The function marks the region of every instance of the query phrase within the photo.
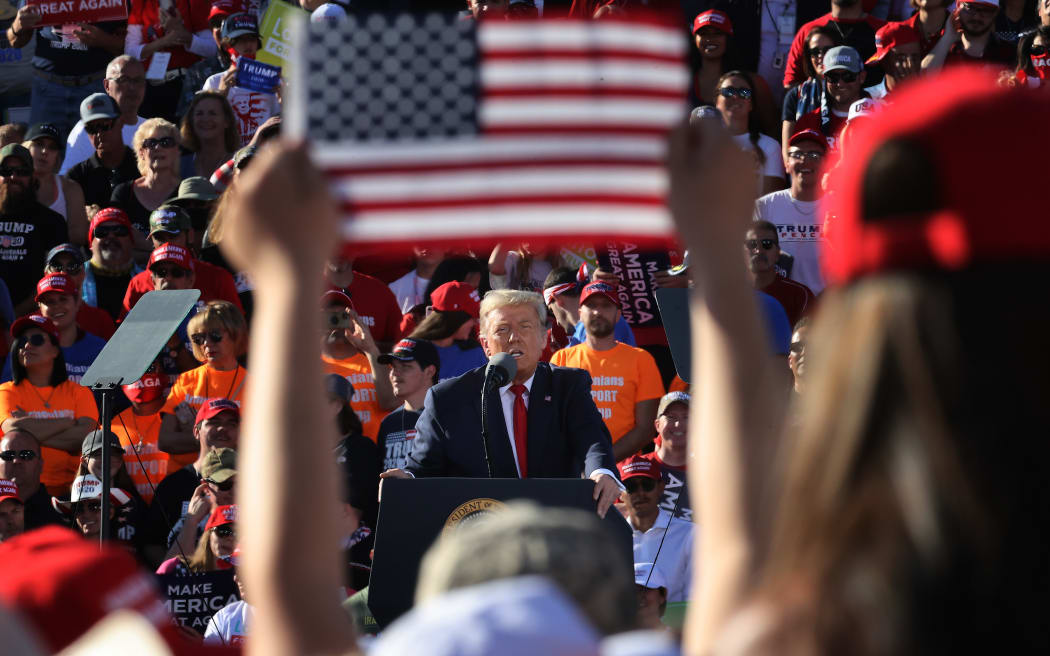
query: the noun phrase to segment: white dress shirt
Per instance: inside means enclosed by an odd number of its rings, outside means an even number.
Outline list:
[[[644,532],[638,531],[632,523],[634,563],[654,563],[668,579],[667,602],[689,601],[690,597],[690,589],[692,578],[692,557],[694,538],[694,523],[672,517],[668,511],[660,509],[656,520],[651,528]]]

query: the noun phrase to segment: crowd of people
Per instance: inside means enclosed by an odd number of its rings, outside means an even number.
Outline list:
[[[282,82],[268,92],[238,86],[238,61],[257,56],[267,0],[130,0],[127,21],[40,27],[40,7],[22,1],[0,20],[4,52],[27,54],[0,60],[5,117],[28,107],[28,121],[0,124],[0,541],[16,555],[107,542],[168,582],[213,573],[234,577],[238,597],[201,626],[180,625],[170,640],[203,648],[250,645],[279,654],[354,648],[354,634],[379,630],[367,605],[382,481],[440,476],[591,479],[597,515],[620,513],[633,536],[633,579],[599,539],[594,516],[520,506],[441,541],[422,564],[416,608],[374,643],[377,653],[402,653],[447,622],[480,621],[477,652],[449,638],[420,653],[501,653],[510,639],[543,653],[616,653],[615,635],[645,628],[643,653],[691,653],[904,653],[966,642],[937,642],[946,616],[1013,633],[1006,644],[1048,645],[1029,608],[1046,567],[1032,564],[1043,522],[1020,529],[1014,500],[1041,514],[1034,473],[1020,456],[991,455],[990,440],[1030,434],[1045,381],[1015,395],[973,381],[997,366],[984,354],[962,368],[984,329],[1020,335],[1001,365],[1013,376],[1047,318],[1037,294],[1029,328],[1011,302],[1035,291],[981,264],[1018,255],[1045,262],[1044,239],[1019,235],[1033,193],[996,171],[964,192],[967,161],[1032,167],[976,134],[992,120],[1023,148],[1050,64],[1050,0],[832,0],[829,7],[788,0],[676,2],[691,49],[690,103],[671,138],[669,206],[678,228],[673,246],[639,254],[652,270],[641,294],[650,302],[658,288],[692,290],[693,371],[677,371],[663,317],[641,318],[615,254],[622,242],[419,244],[406,254],[338,249],[326,190],[302,150],[281,139]],[[100,401],[79,381],[144,294],[196,288],[200,299],[141,378],[122,386],[108,434],[100,429]],[[659,3],[637,0],[470,0],[425,7],[463,11],[463,20],[626,19]],[[315,21],[414,3],[299,1]],[[517,369],[481,409],[490,358],[511,354]],[[975,150],[938,146],[955,111]],[[102,443],[110,452],[109,534],[102,535]],[[982,392],[999,402],[1013,436],[979,412]],[[518,627],[484,611],[481,599],[530,619]],[[999,209],[988,185],[1001,178],[1017,192]],[[39,629],[45,654],[77,638]],[[1004,294],[984,307],[968,293],[993,284]],[[976,228],[1008,211],[1019,222]],[[527,552],[548,556],[494,559],[486,553]],[[535,642],[552,621],[561,640]],[[918,277],[896,282],[879,277],[903,270]],[[934,269],[977,271],[945,278]]]

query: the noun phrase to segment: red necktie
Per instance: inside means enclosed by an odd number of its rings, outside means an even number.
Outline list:
[[[510,391],[515,394],[513,414],[514,439],[520,473],[523,479],[527,477],[527,410],[524,397],[528,390],[524,385],[518,384],[510,386]]]

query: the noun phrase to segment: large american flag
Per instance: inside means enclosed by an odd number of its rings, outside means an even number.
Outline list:
[[[339,25],[311,24],[294,70],[304,73],[292,87],[290,118],[293,130],[312,139],[315,161],[328,173],[346,216],[343,235],[350,243],[380,245],[509,239],[551,243],[618,236],[658,242],[671,237],[671,223],[666,207],[665,137],[669,128],[687,115],[685,96],[690,79],[683,61],[686,44],[681,28],[669,23],[568,20],[511,22],[463,20],[447,14],[354,17]]]

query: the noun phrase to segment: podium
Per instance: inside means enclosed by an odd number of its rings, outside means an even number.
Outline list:
[[[504,503],[514,501],[530,501],[541,506],[578,509],[595,513],[594,482],[588,479],[497,479],[475,478],[422,478],[418,479],[384,479],[375,542],[375,552],[369,586],[369,606],[380,628],[384,628],[413,606],[420,564],[426,551],[443,532],[474,521],[483,521],[485,514],[498,512]],[[622,549],[625,567],[633,567],[632,531],[628,523],[615,508],[610,508],[602,524],[612,542]]]

